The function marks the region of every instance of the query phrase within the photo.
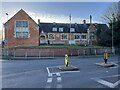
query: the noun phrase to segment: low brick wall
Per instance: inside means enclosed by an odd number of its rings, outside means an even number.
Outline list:
[[[106,48],[87,48],[75,49],[61,48],[49,48],[51,49],[47,48],[33,49],[23,49],[15,48],[17,49],[12,48],[14,49],[10,49],[7,51],[8,50],[3,50],[3,55],[5,56],[20,57],[50,57],[65,56],[63,55],[68,54],[70,56],[75,56],[90,55],[103,55],[103,54],[106,49]],[[112,52],[111,48],[107,48],[107,50],[110,55]]]

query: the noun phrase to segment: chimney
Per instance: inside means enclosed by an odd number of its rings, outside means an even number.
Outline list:
[[[92,24],[92,15],[90,15],[90,24]]]
[[[83,20],[83,24],[86,25],[86,20]]]
[[[38,19],[38,24],[40,24],[40,19]]]

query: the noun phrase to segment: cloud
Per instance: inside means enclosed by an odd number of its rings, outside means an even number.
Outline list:
[[[52,22],[61,23],[70,23],[69,16],[68,14],[68,16],[63,14],[63,15],[52,14],[48,13],[37,13],[30,11],[26,11],[31,18],[37,23],[38,23],[38,19],[40,19],[40,22],[47,22],[54,23]],[[2,26],[4,22],[5,23],[7,20],[7,16],[5,14],[6,12],[3,11],[2,16],[2,18],[0,23],[0,34],[1,32],[3,28]],[[72,16],[71,24],[72,23],[84,23],[81,21],[85,20],[83,18],[79,17]],[[15,15],[18,11],[19,10],[11,10],[10,12],[10,9],[7,13],[10,15],[8,15],[8,19],[9,19]],[[92,22],[95,23],[101,23],[101,22],[93,20]],[[89,23],[89,17],[86,19],[87,23]],[[1,37],[1,33],[0,36],[0,40],[2,36]]]
[[[47,22],[54,23],[52,22],[61,23],[70,23],[69,16],[70,15],[66,16],[68,15],[59,15],[55,14],[43,13],[36,13],[29,11],[27,12],[33,19],[34,20],[37,22],[39,18],[41,22]],[[84,19],[80,17],[76,17],[72,16],[71,24],[72,23],[83,23],[83,21]],[[96,23],[101,23],[101,22],[94,20],[91,22]],[[89,17],[86,19],[87,23],[89,23]]]

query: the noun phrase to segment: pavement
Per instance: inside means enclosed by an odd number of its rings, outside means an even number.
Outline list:
[[[64,65],[64,57],[55,58],[51,59],[47,59],[27,60],[0,60],[0,63],[2,63],[2,88],[118,88],[120,84],[120,74],[118,73],[119,71],[119,65],[118,56],[111,56],[110,58],[109,56],[108,62],[112,62],[116,64],[114,67],[101,67],[97,65],[94,64],[96,63],[100,63],[104,62],[103,57],[92,57],[88,58],[76,57],[68,57],[69,60],[69,64],[79,68],[79,70],[71,71],[63,71],[58,68],[60,66]]]

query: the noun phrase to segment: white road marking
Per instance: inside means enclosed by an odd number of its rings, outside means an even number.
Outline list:
[[[111,88],[114,88],[112,83],[106,81],[101,79],[96,79],[96,81],[102,84]]]
[[[57,79],[57,84],[56,88],[62,88],[62,84],[61,83],[62,81],[60,73],[68,73],[79,72],[81,71],[66,71],[54,72],[50,72],[50,69],[48,68],[55,68],[56,67],[57,68],[61,66],[53,66],[51,67],[46,67],[48,74],[48,78],[46,88],[51,88],[51,83],[53,83],[52,80],[52,76],[54,73],[57,77],[56,81]]]
[[[1,62],[6,61],[10,61],[8,60],[0,60]]]
[[[60,76],[60,73],[56,73],[57,76]]]
[[[63,71],[59,72],[56,72],[51,74],[62,73],[70,73],[77,72],[81,72],[79,71]]]
[[[50,72],[48,67],[46,67],[48,74],[48,76],[52,76],[52,74]]]
[[[118,80],[118,81],[114,83],[113,87],[115,87],[120,84],[120,80]]]
[[[62,81],[60,73],[56,73],[57,77],[57,87],[55,88],[62,88],[62,86],[61,81]]]
[[[52,78],[48,78],[47,83],[52,83]]]
[[[52,74],[50,72],[48,67],[46,67],[48,74],[47,85],[46,84],[45,88],[51,88],[52,78]]]
[[[118,82],[112,83],[107,81],[100,78],[107,78],[112,77],[116,77],[120,76],[120,75],[113,75],[111,76],[102,77],[92,78],[93,79],[98,82],[102,84],[111,88],[115,88],[116,86],[120,84],[120,80],[116,81]]]
[[[60,83],[61,81],[61,77],[57,77],[57,82]]]

